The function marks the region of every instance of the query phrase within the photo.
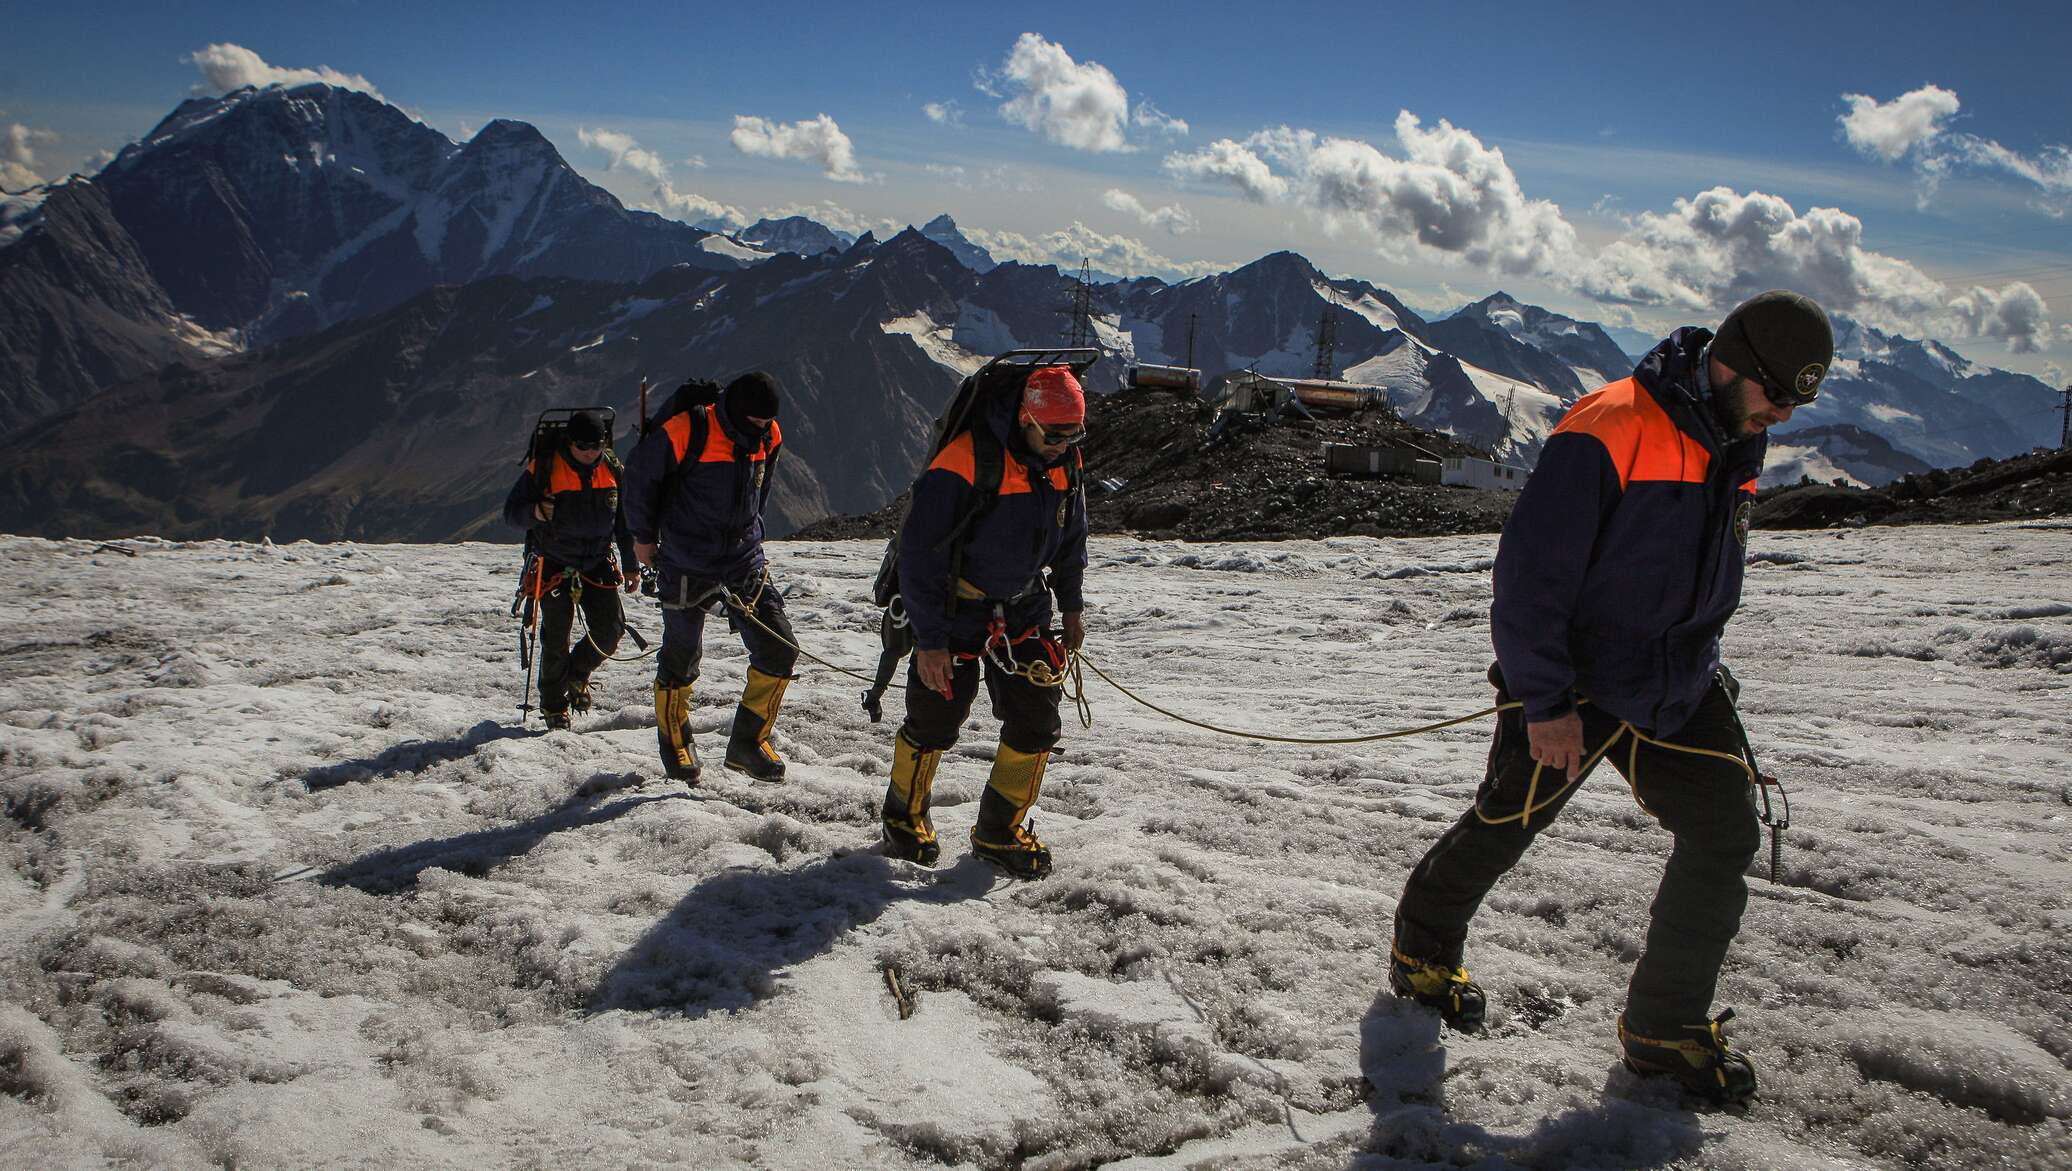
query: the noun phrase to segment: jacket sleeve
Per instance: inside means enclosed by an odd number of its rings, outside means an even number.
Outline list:
[[[529,468],[518,477],[506,499],[503,512],[504,519],[510,525],[521,530],[529,531],[540,523],[533,515],[533,509],[537,501],[533,493],[533,477]]]
[[[1061,613],[1076,613],[1084,610],[1083,582],[1088,560],[1088,521],[1084,488],[1075,495],[1073,513],[1068,522],[1064,539],[1050,563],[1050,586]]]
[[[773,431],[773,442],[765,457],[764,476],[757,510],[758,516],[766,514],[768,500],[773,490],[776,477],[777,464],[782,450],[782,432],[774,420],[771,424]]]
[[[1558,433],[1548,441],[1516,504],[1500,538],[1493,576],[1492,639],[1508,693],[1523,703],[1525,719],[1535,723],[1563,716],[1575,707],[1575,673],[1570,651],[1571,626],[1601,526],[1622,493],[1618,473],[1603,443],[1587,433]]]
[[[635,447],[626,463],[621,501],[629,534],[633,541],[645,544],[656,544],[660,524],[661,496],[668,475],[675,462],[675,452],[669,437],[662,427],[656,426]]]
[[[966,507],[975,488],[956,473],[940,468],[927,471],[916,484],[909,514],[901,532],[899,566],[900,592],[920,650],[939,650],[948,648],[950,593],[948,551],[937,549]]]

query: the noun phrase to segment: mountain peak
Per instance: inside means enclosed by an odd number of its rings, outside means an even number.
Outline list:
[[[949,213],[941,213],[926,223],[921,229],[924,234],[929,235],[952,233],[958,232],[958,226]]]

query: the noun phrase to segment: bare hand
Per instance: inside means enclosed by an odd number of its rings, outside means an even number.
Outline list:
[[[1578,713],[1573,711],[1551,720],[1526,723],[1532,758],[1544,767],[1564,769],[1567,780],[1575,780],[1583,758],[1583,743],[1582,722]]]
[[[633,546],[635,560],[642,566],[653,569],[658,546],[654,543],[643,543],[636,541]]]
[[[552,520],[555,510],[555,503],[550,499],[544,499],[535,504],[533,514],[536,520],[544,523]]]
[[[952,681],[953,665],[951,654],[947,649],[920,649],[915,652],[914,660],[915,670],[923,685],[949,699],[953,699]]]
[[[1082,612],[1071,612],[1063,615],[1063,634],[1067,651],[1077,652],[1083,644],[1085,637],[1085,626]]]

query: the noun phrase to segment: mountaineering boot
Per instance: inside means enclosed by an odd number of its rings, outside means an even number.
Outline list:
[[[571,718],[569,712],[565,710],[542,710],[542,716],[547,730],[565,730],[571,728]]]
[[[1690,1093],[1724,1106],[1745,1103],[1758,1093],[1754,1065],[1746,1055],[1729,1049],[1722,1026],[1735,1015],[1729,1008],[1711,1022],[1674,1030],[1684,1036],[1668,1039],[1645,1036],[1629,1028],[1622,1013],[1618,1025],[1625,1067],[1641,1076],[1667,1075],[1676,1079]]]
[[[1038,879],[1048,876],[1052,870],[1051,853],[1033,833],[1033,821],[1023,822],[1038,796],[1050,752],[1023,753],[1004,744],[1000,744],[970,839],[973,854],[1004,869],[1012,878]]]
[[[692,685],[688,683],[672,686],[656,682],[653,688],[660,756],[666,776],[695,785],[699,778],[701,770],[689,721]]]
[[[1389,984],[1396,994],[1437,1010],[1445,1024],[1461,1031],[1476,1031],[1483,1026],[1486,1009],[1486,994],[1471,980],[1465,968],[1413,959],[1392,943]]]
[[[890,778],[882,809],[883,851],[888,856],[933,867],[939,857],[940,847],[928,813],[930,794],[942,752],[938,750],[923,751],[914,746],[901,732],[896,738]]]
[[[573,680],[568,683],[569,709],[572,713],[586,714],[593,709],[589,678],[579,680]]]
[[[759,781],[778,782],[785,778],[787,768],[770,743],[770,735],[790,677],[769,675],[750,666],[741,702],[737,706],[724,762],[726,768],[743,773]]]

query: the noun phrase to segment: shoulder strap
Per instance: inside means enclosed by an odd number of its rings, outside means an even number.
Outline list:
[[[665,475],[662,487],[662,499],[665,508],[674,499],[688,464],[699,462],[707,442],[710,423],[710,411],[702,406],[692,406],[687,408],[689,416],[689,431],[683,458],[676,461]],[[656,423],[657,430],[663,423]]]

